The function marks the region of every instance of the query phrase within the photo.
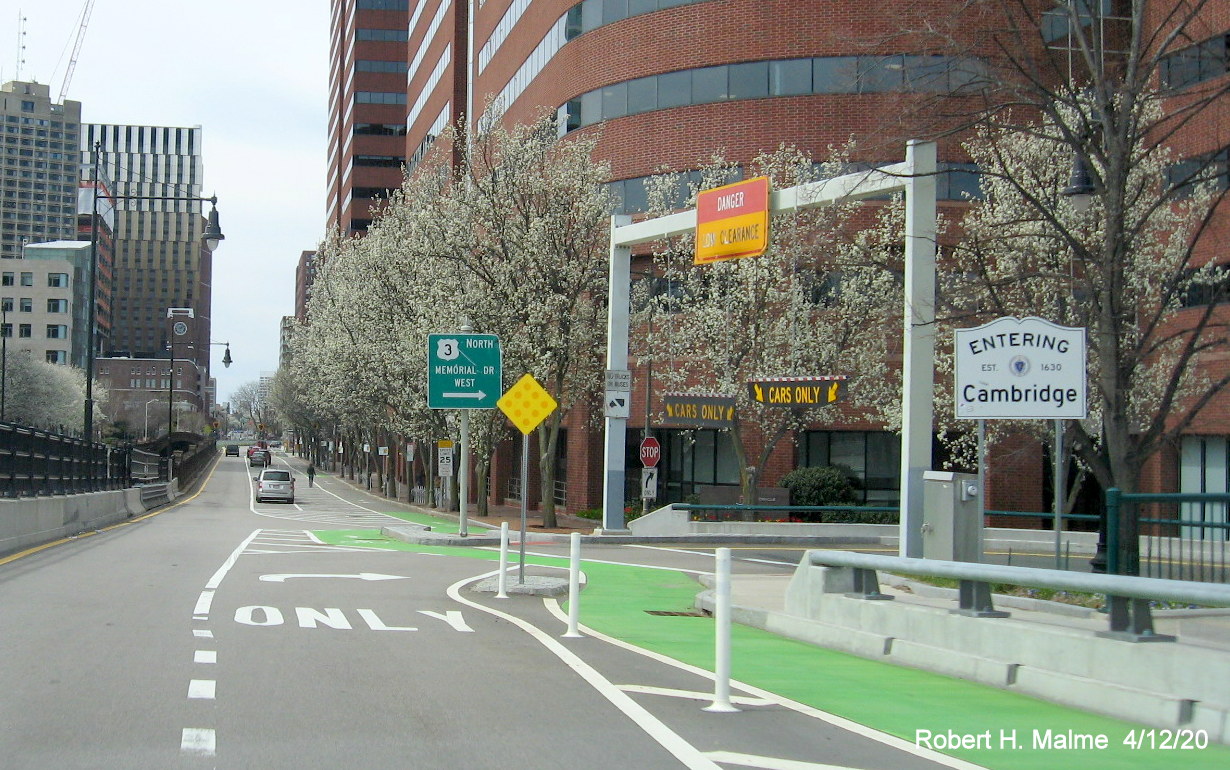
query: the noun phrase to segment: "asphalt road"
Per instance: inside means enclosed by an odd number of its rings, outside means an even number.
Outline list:
[[[658,768],[681,767],[901,768],[970,767],[881,734],[790,707],[770,697],[737,696],[741,717],[703,712],[713,693],[711,675],[609,640],[559,638],[566,627],[555,603],[530,596],[499,600],[470,588],[492,565],[467,556],[328,545],[313,533],[323,530],[363,530],[397,522],[380,511],[391,508],[326,477],[310,490],[301,477],[295,505],[253,503],[250,470],[240,458],[223,458],[202,492],[159,514],[0,563],[0,766],[7,768],[303,768],[347,766],[368,768]],[[710,554],[659,549],[613,548],[592,557],[701,571],[712,567]],[[756,557],[738,562],[741,570],[782,570],[783,566]]]

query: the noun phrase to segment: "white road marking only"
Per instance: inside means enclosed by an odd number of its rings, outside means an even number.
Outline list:
[[[215,699],[216,687],[216,680],[200,680],[194,679],[189,682],[188,695],[188,699],[204,699],[211,700]]]
[[[626,692],[703,701],[707,702],[713,700],[713,693],[637,685],[619,685],[620,689]],[[769,699],[740,696],[732,696],[730,699],[732,703],[748,706],[766,706],[775,705],[775,701]]]
[[[706,752],[706,756],[719,763],[768,770],[859,770],[851,767],[815,763],[771,757],[753,755],[722,751]]]
[[[210,650],[196,650],[194,656],[194,663],[209,664],[215,664],[217,661],[217,652]]]
[[[503,619],[521,628],[560,659],[631,720],[688,768],[710,770],[720,770],[719,766],[604,677],[556,639],[530,623],[514,616],[472,601],[462,596],[460,590],[462,586],[495,575],[497,571],[458,581],[447,589],[448,596],[458,602]]]
[[[409,579],[408,576],[391,575],[375,573],[359,573],[357,574],[273,574],[261,575],[259,580],[265,582],[284,582],[288,579],[297,578],[341,578],[358,579],[366,581],[380,581],[402,579]]]
[[[182,732],[181,745],[181,752],[201,756],[214,756],[216,751],[216,738],[214,729],[198,728],[184,728]]]
[[[797,712],[820,720],[851,733],[865,737],[883,744],[957,770],[987,770],[982,766],[916,745],[912,742],[866,726],[845,718],[778,695],[772,692],[732,679],[731,686]],[[594,638],[710,680],[715,676],[712,672],[604,634],[582,624],[580,628],[582,632]],[[548,596],[543,600],[547,610],[563,623],[567,623],[567,614],[561,609],[557,600]],[[625,566],[641,566],[633,563]]]

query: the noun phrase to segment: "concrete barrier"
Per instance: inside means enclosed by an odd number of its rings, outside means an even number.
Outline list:
[[[133,489],[63,496],[28,498],[0,501],[0,554],[4,554],[111,525],[145,511]]]
[[[0,500],[0,555],[6,554],[109,526],[169,503],[179,496],[177,479],[169,483],[154,484],[120,490],[84,494]]]
[[[741,618],[736,609],[736,619],[783,635],[863,656],[955,676],[1107,715],[1160,727],[1206,729],[1212,741],[1230,742],[1230,673],[1225,648],[1181,643],[1130,643],[1098,634],[1105,618],[1078,619],[1018,611],[1005,618],[974,618],[900,593],[895,601],[871,601],[857,597],[851,569],[811,566],[804,558],[786,592],[784,610]]]

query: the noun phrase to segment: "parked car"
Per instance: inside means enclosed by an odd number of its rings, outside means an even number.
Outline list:
[[[240,453],[239,446],[234,444],[226,445],[224,452],[224,456],[232,456],[239,457]]]
[[[270,500],[282,500],[294,504],[295,480],[291,472],[287,470],[267,469],[262,471],[257,479],[255,498],[257,502],[264,502]]]
[[[269,464],[270,455],[268,451],[258,449],[249,453],[248,457],[250,466],[268,466]]]

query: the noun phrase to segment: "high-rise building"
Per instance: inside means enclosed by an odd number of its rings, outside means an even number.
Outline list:
[[[1205,169],[1213,183],[1226,188],[1227,131],[1224,120],[1194,119],[1193,102],[1217,96],[1207,116],[1225,112],[1230,18],[1225,2],[1197,4],[1189,18],[1177,0],[1140,4],[1062,0],[976,4],[786,0],[494,0],[470,3],[441,0],[334,0],[330,222],[346,234],[365,224],[351,172],[359,171],[358,153],[375,152],[369,124],[355,122],[360,107],[398,102],[391,83],[376,83],[368,68],[405,50],[404,147],[400,150],[410,171],[430,152],[457,152],[437,140],[463,114],[474,127],[488,110],[508,123],[530,123],[545,111],[557,116],[559,134],[594,138],[597,159],[609,165],[619,213],[636,215],[647,210],[646,178],[663,168],[693,174],[719,149],[740,175],[760,153],[791,145],[819,160],[854,137],[859,168],[901,160],[907,139],[936,139],[941,171],[936,180],[941,209],[954,223],[980,194],[979,174],[962,145],[971,116],[1008,92],[997,90],[1015,70],[1004,62],[1005,29],[1038,25],[1012,56],[1042,83],[1063,81],[1094,60],[1106,66],[1084,76],[1113,77],[1121,68],[1129,21],[1148,31],[1184,26],[1183,34],[1148,37],[1149,55],[1164,53],[1158,73],[1170,115],[1166,143],[1182,162],[1167,173],[1172,181]],[[769,484],[793,467],[834,464],[852,470],[867,501],[893,501],[900,490],[899,442],[883,425],[844,417],[833,425],[810,425],[782,443],[759,472]],[[661,429],[665,497],[671,501],[739,486],[740,467],[726,431]],[[1183,491],[1224,489],[1230,462],[1230,397],[1223,393],[1202,411],[1199,429],[1183,439],[1181,469],[1177,453],[1160,458],[1152,474],[1163,480],[1182,475]],[[561,445],[558,471],[569,509],[597,506],[601,449],[582,419],[571,419]],[[1040,450],[999,458],[999,483],[989,486],[994,506],[1036,511],[1047,468]],[[1230,270],[1219,246],[1230,223],[1221,214],[1211,224],[1196,253]],[[489,488],[500,494],[517,459],[510,445],[494,457]],[[633,398],[631,425],[645,419],[646,401]],[[1202,375],[1216,381],[1226,373],[1219,358]],[[1088,62],[1074,43],[1079,38],[1093,41]],[[1021,18],[998,17],[996,8],[1021,8]],[[1054,162],[1068,166],[1072,155],[1066,149]],[[626,456],[637,457],[632,432]]]
[[[302,321],[306,320],[312,287],[315,279],[317,266],[317,251],[302,251],[296,267],[295,282],[295,294],[294,303],[295,317]]]
[[[406,0],[332,0],[329,100],[330,98],[327,227],[346,235],[365,232],[371,220],[371,206],[401,185],[405,151],[407,100],[407,25],[410,5],[416,5],[416,20],[423,4]]]
[[[0,300],[6,313],[6,325],[0,332],[10,338],[9,351],[26,350],[40,360],[84,368],[87,349],[88,265],[90,243],[83,241],[51,241],[25,246],[23,260],[2,263],[4,268],[0,273]]]
[[[22,244],[72,239],[76,236],[79,171],[77,159],[81,111],[81,102],[66,100],[61,104],[54,103],[46,84],[11,81],[0,86],[0,183],[0,259],[19,259]]]
[[[205,226],[201,200],[167,200],[171,198],[201,198],[203,175],[201,127],[173,127],[88,124],[83,127],[81,149],[85,167],[92,168],[96,153],[103,180],[111,179],[117,197],[114,238],[113,325],[107,355],[147,359],[168,357],[167,308],[191,308],[196,319],[190,339],[176,340],[175,358],[190,360],[208,371],[211,306],[212,256],[200,239]]]

